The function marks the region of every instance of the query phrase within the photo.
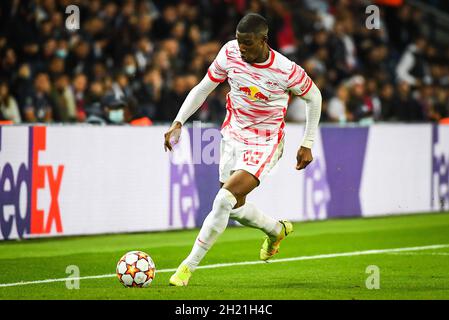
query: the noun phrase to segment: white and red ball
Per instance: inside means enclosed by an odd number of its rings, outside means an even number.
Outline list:
[[[146,253],[141,251],[132,251],[127,253],[118,261],[116,271],[119,281],[126,287],[148,287],[154,279],[156,269],[153,261],[150,256]]]

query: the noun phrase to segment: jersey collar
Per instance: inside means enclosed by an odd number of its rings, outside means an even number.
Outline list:
[[[269,57],[266,62],[260,63],[254,63],[250,65],[254,67],[257,68],[268,68],[272,65],[274,61],[275,55],[274,51],[269,47]]]

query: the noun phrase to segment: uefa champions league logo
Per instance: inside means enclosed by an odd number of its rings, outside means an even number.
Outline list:
[[[180,218],[181,227],[184,228],[194,224],[199,206],[199,201],[198,192],[195,180],[194,164],[192,160],[192,154],[188,130],[184,129],[183,134],[184,138],[179,140],[179,142],[176,146],[177,151],[170,154],[170,199],[169,222],[169,226],[179,226],[179,224],[176,220]]]
[[[327,207],[330,200],[330,192],[325,169],[324,169],[320,158],[316,158],[307,168],[304,172],[304,212],[307,216],[307,220],[321,220],[327,218]]]
[[[431,188],[431,208],[442,211],[449,209],[449,149],[444,147],[445,145],[440,136],[440,130],[443,129],[436,125],[432,128],[432,165]]]

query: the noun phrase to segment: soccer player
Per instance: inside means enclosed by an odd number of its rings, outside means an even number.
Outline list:
[[[236,32],[236,40],[231,40],[223,46],[200,83],[190,91],[171,126],[165,134],[164,150],[172,150],[172,145],[178,142],[182,126],[191,115],[200,107],[206,98],[219,84],[227,79],[231,89],[227,97],[227,115],[222,126],[222,134],[219,176],[221,187],[214,200],[211,211],[206,218],[190,253],[169,280],[170,285],[186,287],[193,272],[227,226],[229,218],[236,220],[243,225],[262,230],[266,235],[260,251],[260,259],[267,261],[277,253],[282,240],[293,231],[292,223],[284,220],[278,221],[264,214],[253,204],[245,201],[246,197],[263,179],[281,157],[283,149],[285,117],[290,95],[295,95],[305,99],[307,116],[305,132],[301,145],[297,153],[296,170],[304,169],[313,159],[311,150],[318,126],[321,110],[321,95],[319,90],[303,69],[278,52],[271,49],[267,43],[268,35],[268,26],[264,17],[251,13],[243,17],[238,24]]]

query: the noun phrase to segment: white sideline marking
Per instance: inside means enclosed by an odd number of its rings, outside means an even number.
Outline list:
[[[433,252],[427,253],[409,252],[396,252],[398,253],[393,252],[392,253],[388,253],[388,254],[393,255],[418,255],[422,256],[424,255],[449,256],[449,252]]]
[[[411,247],[398,248],[369,250],[339,253],[325,254],[309,256],[303,256],[270,260],[268,263],[277,263],[294,261],[313,260],[341,257],[365,255],[412,251],[427,250],[445,248],[449,247],[449,244],[437,244],[439,245],[434,245]],[[0,287],[8,287],[47,283],[79,280],[92,279],[109,278],[116,277],[116,273],[112,274],[108,274],[92,276],[77,277],[50,279],[31,281],[26,281],[11,283],[0,284]],[[200,266],[196,269],[207,269],[245,265],[264,264],[268,262],[260,261],[249,261],[229,263],[214,264],[210,265]],[[157,270],[156,273],[164,273],[177,271],[175,267],[171,269],[165,269]]]

